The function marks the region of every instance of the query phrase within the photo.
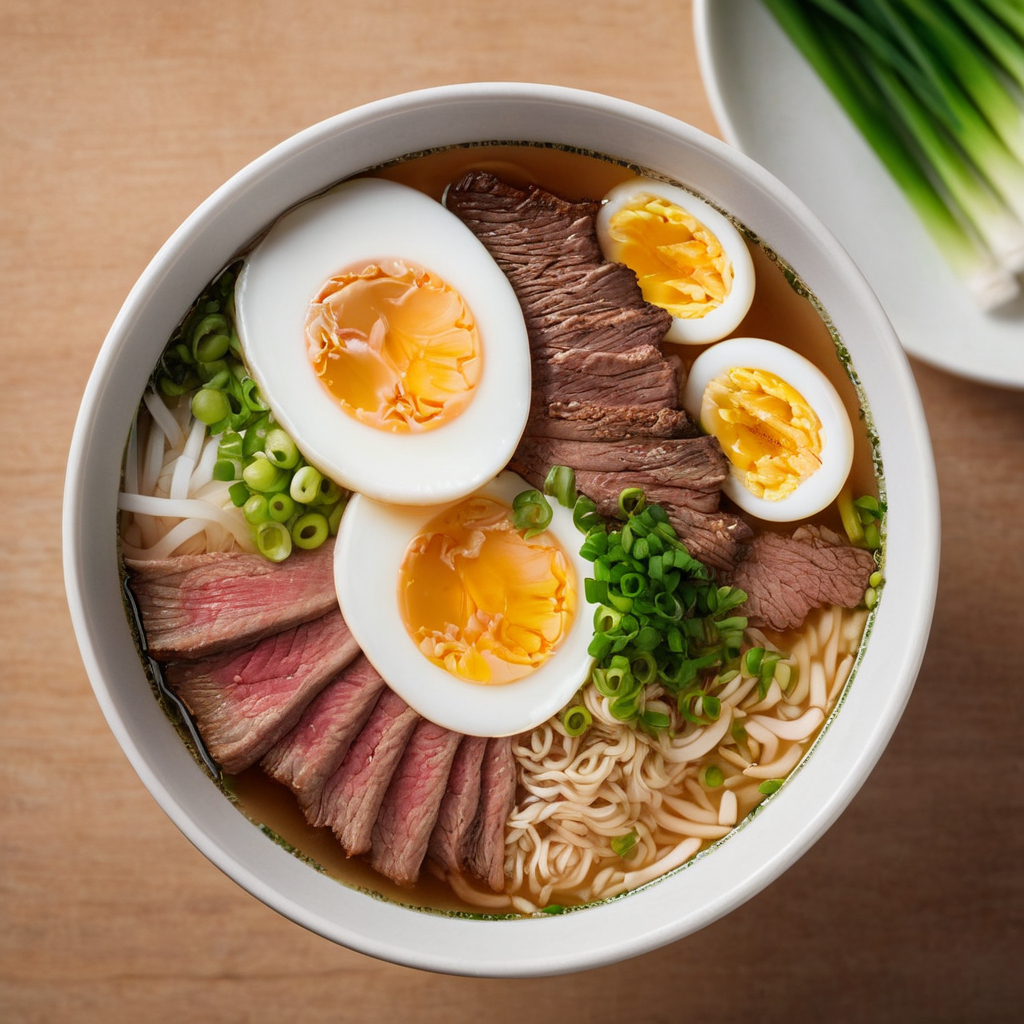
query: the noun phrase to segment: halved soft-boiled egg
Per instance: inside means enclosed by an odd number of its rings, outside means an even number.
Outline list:
[[[819,368],[800,354],[777,343],[757,338],[737,338],[720,342],[703,352],[693,363],[682,396],[683,405],[705,432],[716,436],[730,462],[730,475],[724,485],[725,493],[744,510],[766,521],[796,521],[816,514],[837,497],[849,474],[853,458],[853,429],[840,395]]]
[[[685,344],[703,344],[719,340],[737,328],[750,307],[754,292],[754,266],[745,242],[731,221],[703,200],[681,188],[649,178],[635,178],[617,185],[606,196],[597,218],[597,234],[605,259],[627,265],[636,273],[644,299],[667,310],[674,317],[665,339]]]
[[[312,465],[344,487],[390,503],[430,504],[465,495],[496,475],[509,459],[525,426],[530,400],[530,350],[521,309],[510,284],[483,245],[457,217],[427,195],[394,182],[367,178],[349,181],[283,215],[247,257],[236,287],[236,320],[245,360],[272,412]]]
[[[466,734],[488,736],[513,735],[535,727],[562,709],[588,678],[593,662],[587,650],[593,635],[594,607],[586,602],[583,581],[593,566],[578,554],[582,539],[569,510],[552,500],[552,519],[546,529],[531,537],[515,526],[511,517],[513,500],[531,486],[516,474],[504,472],[468,497],[429,507],[399,507],[355,495],[344,512],[335,550],[335,583],[342,613],[362,651],[390,686],[421,715],[442,726]]]

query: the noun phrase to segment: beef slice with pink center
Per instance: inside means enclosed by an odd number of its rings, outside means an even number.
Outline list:
[[[172,663],[166,667],[167,682],[188,707],[210,754],[227,773],[236,774],[257,761],[296,724],[305,708],[332,678],[356,657],[359,650],[338,609],[326,615],[264,639],[247,648],[198,661]]]

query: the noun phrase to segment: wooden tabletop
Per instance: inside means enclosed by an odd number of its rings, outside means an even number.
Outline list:
[[[851,806],[814,848],[758,897],[696,935],[633,961],[570,977],[512,982],[441,977],[381,963],[303,931],[238,888],[190,846],[147,793],[106,726],[82,666],[64,600],[59,513],[66,456],[80,396],[107,329],[135,279],[172,230],[219,184],[273,144],[338,111],[400,91],[474,79],[536,81],[597,90],[652,107],[715,133],[695,61],[689,3],[676,0],[517,0],[513,3],[321,0],[140,3],[127,0],[0,0],[0,402],[4,523],[0,557],[0,1021],[494,1021],[999,1021],[1024,1019],[1024,676],[1018,600],[1024,577],[1024,393],[983,387],[914,363],[930,426],[942,492],[943,564],[932,637],[912,700],[886,754]]]

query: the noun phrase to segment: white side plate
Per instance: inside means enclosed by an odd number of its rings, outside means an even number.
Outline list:
[[[804,200],[852,255],[878,296],[907,353],[952,373],[991,384],[1024,389],[1024,295],[994,313],[982,313],[950,272],[900,192],[829,93],[758,0],[694,0],[694,26],[701,71],[709,101],[724,138],[775,174]]]

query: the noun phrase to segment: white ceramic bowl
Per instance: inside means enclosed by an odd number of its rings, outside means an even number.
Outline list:
[[[64,506],[64,559],[68,601],[85,665],[107,721],[134,767],[164,810],[200,851],[254,895],[289,918],[340,944],[386,960],[435,971],[490,976],[531,976],[590,968],[639,954],[694,932],[744,902],[792,864],[832,823],[858,790],[885,747],[910,694],[928,635],[938,571],[938,504],[930,444],[913,378],[888,321],[855,265],[798,198],[760,167],[727,146],[668,116],[604,96],[553,87],[517,84],[476,84],[439,88],[395,97],[349,111],[297,134],[239,172],[195,211],[161,249],[132,290],[105,340],[85,393],[71,448]],[[138,399],[165,341],[196,295],[233,254],[292,204],[336,181],[380,162],[441,145],[490,140],[526,140],[575,146],[619,158],[687,183],[732,213],[797,270],[832,318],[852,358],[877,431],[888,500],[887,582],[862,663],[844,701],[801,769],[747,821],[709,853],[643,890],[576,913],[522,920],[468,920],[409,910],[346,887],[287,853],[235,810],[190,756],[153,696],[129,631],[119,589],[115,528],[121,454]]]

